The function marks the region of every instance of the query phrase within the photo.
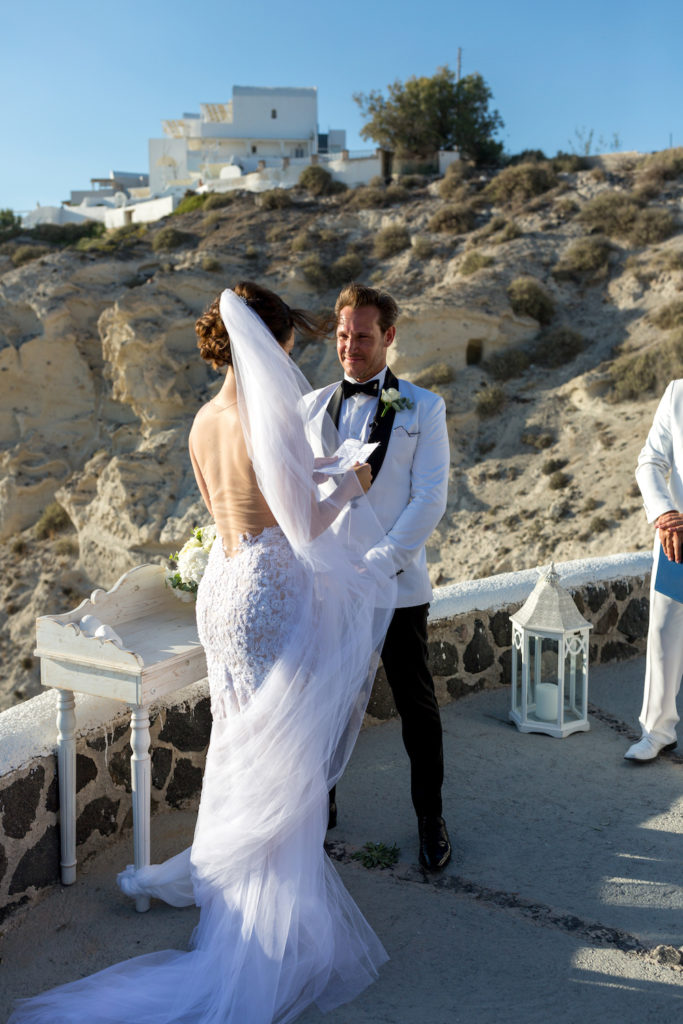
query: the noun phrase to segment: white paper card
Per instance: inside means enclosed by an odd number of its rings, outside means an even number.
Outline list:
[[[342,442],[332,457],[322,458],[315,458],[314,467],[316,471],[329,475],[338,475],[347,472],[357,463],[364,464],[371,454],[377,448],[378,443],[364,443],[358,439],[350,438]]]

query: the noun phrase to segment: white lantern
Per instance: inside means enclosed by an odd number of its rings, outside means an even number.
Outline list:
[[[539,732],[562,738],[576,731],[588,731],[587,702],[589,630],[593,627],[581,614],[568,593],[559,584],[559,577],[552,563],[546,573],[540,577],[524,605],[510,617],[512,624],[512,701],[510,716],[521,732]]]

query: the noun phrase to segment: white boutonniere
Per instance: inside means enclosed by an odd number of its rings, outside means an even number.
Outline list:
[[[413,408],[413,402],[404,396],[395,388],[383,389],[381,393],[382,410],[380,419],[391,409],[397,412],[405,408],[409,409]]]

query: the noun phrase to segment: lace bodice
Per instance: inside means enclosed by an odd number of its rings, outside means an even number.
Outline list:
[[[226,556],[219,541],[213,545],[208,565],[197,594],[197,619],[200,639],[206,651],[213,717],[219,718],[244,706],[256,688],[263,682],[282,649],[282,642],[297,619],[298,595],[305,584],[304,575],[280,527],[269,527],[256,537],[244,536],[230,557]]]

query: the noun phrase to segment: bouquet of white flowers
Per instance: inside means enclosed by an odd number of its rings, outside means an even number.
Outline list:
[[[210,551],[216,537],[216,529],[214,525],[195,527],[190,538],[179,551],[169,556],[173,568],[166,569],[165,582],[179,599],[185,601],[191,601],[196,594],[200,582],[206,568]]]

